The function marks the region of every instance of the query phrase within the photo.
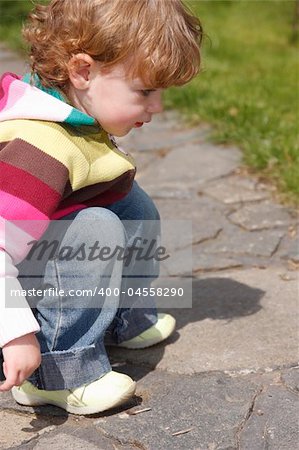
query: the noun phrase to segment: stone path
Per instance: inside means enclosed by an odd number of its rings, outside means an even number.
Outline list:
[[[298,363],[298,217],[294,210],[277,204],[273,199],[272,189],[252,177],[247,176],[242,168],[241,155],[237,148],[213,145],[209,141],[210,127],[204,126],[190,129],[173,113],[164,113],[151,124],[122,139],[121,144],[132,151],[138,163],[138,182],[151,194],[159,208],[164,223],[171,219],[193,220],[193,243],[182,237],[175,250],[175,263],[168,267],[169,274],[178,279],[184,274],[187,250],[193,249],[192,308],[167,308],[177,318],[177,330],[167,343],[147,350],[134,351],[114,349],[109,352],[114,369],[128,374],[138,381],[137,396],[124,408],[95,416],[79,417],[69,415],[54,407],[26,408],[16,404],[9,393],[0,395],[0,449],[69,449],[224,450],[292,450],[298,447],[298,396],[299,386]],[[24,64],[0,47],[0,70],[23,70]]]

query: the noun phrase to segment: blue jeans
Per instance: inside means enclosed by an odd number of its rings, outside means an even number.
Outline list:
[[[42,363],[28,380],[41,389],[57,390],[74,388],[93,381],[101,377],[111,370],[104,343],[118,343],[136,336],[157,322],[157,313],[153,297],[127,296],[128,287],[136,285],[136,279],[129,275],[134,272],[134,260],[129,266],[124,268],[123,261],[116,257],[106,261],[97,258],[85,259],[84,262],[74,259],[70,261],[53,258],[46,261],[42,280],[23,276],[27,262],[23,262],[19,267],[20,281],[24,289],[51,287],[53,294],[46,294],[36,304],[33,310],[42,330],[36,334],[41,347]],[[135,182],[131,191],[124,199],[104,208],[100,207],[87,208],[63,218],[68,221],[60,244],[60,248],[71,246],[74,251],[84,242],[87,246],[97,242],[100,247],[114,247],[128,248],[134,244],[134,238],[143,236],[146,224],[150,223],[152,236],[159,236],[160,230],[159,214],[152,200]],[[104,294],[109,287],[112,292],[123,292],[125,294],[93,297],[92,307],[88,307],[87,300],[83,297],[63,297],[53,292],[61,290],[67,293],[71,290],[94,290],[98,292],[102,287]],[[158,262],[152,259],[142,266],[143,273],[139,274],[138,283],[143,287],[149,287],[152,280],[158,276]],[[42,239],[53,236],[53,228],[51,224]]]

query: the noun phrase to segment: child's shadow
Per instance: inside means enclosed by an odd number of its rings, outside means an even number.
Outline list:
[[[151,348],[140,350],[129,350],[122,348],[109,348],[109,356],[114,370],[126,373],[136,380],[142,379],[145,375],[154,370],[163,357],[166,345],[175,344],[180,338],[180,334],[179,330],[185,327],[188,323],[199,322],[206,319],[231,321],[241,317],[249,316],[256,313],[263,307],[259,304],[265,292],[260,289],[251,287],[245,284],[236,281],[232,279],[220,278],[214,277],[201,280],[195,279],[192,284],[192,308],[171,308],[160,310],[171,314],[176,318],[176,332],[167,340]]]

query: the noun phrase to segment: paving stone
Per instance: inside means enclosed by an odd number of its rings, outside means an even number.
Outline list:
[[[227,177],[223,180],[227,182],[231,185],[237,187],[235,188],[240,188],[253,191],[260,190],[265,190],[266,188],[265,186],[260,184],[254,177],[250,177],[240,174],[241,169],[237,169],[232,175]]]
[[[139,383],[137,395],[143,397],[143,404],[131,411],[148,407],[152,410],[136,415],[123,413],[95,421],[95,425],[121,440],[141,443],[139,447],[149,450],[215,449],[236,448],[236,432],[240,423],[250,407],[252,399],[260,387],[248,380],[231,378],[219,373],[193,377],[183,376],[158,371],[148,373]],[[173,436],[173,433],[188,429],[191,430],[185,434]]]
[[[7,72],[11,72],[19,74],[17,75],[22,75],[28,71],[28,67],[20,57],[16,57],[15,53],[7,49],[5,46],[1,45],[0,48],[0,70],[1,74]]]
[[[133,153],[132,155],[134,158],[137,169],[136,176],[136,180],[138,181],[142,175],[145,170],[152,164],[156,161],[157,157],[158,156],[153,153],[149,153],[143,154],[145,153],[136,152],[138,153]]]
[[[91,421],[97,416],[87,416],[91,419],[82,416],[70,415],[64,412],[64,418],[55,415],[57,407],[46,407],[34,408],[39,411],[32,414],[26,414],[26,408],[23,407],[23,413],[12,411],[0,410],[0,448],[3,450],[10,449],[19,450],[52,450],[71,449],[77,450],[81,449],[88,450],[98,449],[103,450],[133,450],[137,449],[133,443],[128,445],[122,445],[113,438],[110,438],[91,425]]]
[[[151,123],[147,124],[143,127],[138,129],[134,129],[127,135],[123,137],[117,137],[117,141],[124,143],[131,140],[131,138],[134,138],[134,141],[137,142],[138,137],[145,134],[150,135],[157,131],[166,130],[172,131],[175,130],[177,131],[186,129],[186,125],[183,120],[179,112],[174,110],[168,110],[153,116]],[[204,125],[199,127],[202,129],[209,130],[212,128],[208,125]]]
[[[291,261],[297,264],[299,264],[299,249],[297,248],[295,248],[295,249],[291,251],[286,255],[283,256],[283,259],[286,259]]]
[[[141,135],[143,137],[143,141],[150,140],[152,135],[158,132],[163,132],[167,130],[172,133],[173,130],[178,131],[185,128],[182,126],[178,126],[178,113],[175,111],[166,111],[160,114],[152,116],[152,122],[139,129],[133,129],[128,135],[121,137],[116,137],[118,144],[122,146],[129,151],[134,153],[139,152],[141,154],[139,146],[139,139]],[[155,154],[155,151],[152,153]]]
[[[206,135],[206,132],[199,127],[189,129],[186,127],[182,129],[178,129],[172,128],[171,130],[162,126],[158,127],[149,125],[144,125],[144,129],[132,134],[128,140],[118,141],[120,142],[127,143],[128,148],[130,147],[132,151],[148,152],[179,147],[195,141],[202,141]]]
[[[289,226],[287,232],[283,238],[277,251],[276,254],[279,258],[288,260],[286,259],[294,260],[294,262],[299,262],[298,258],[299,258],[299,225]]]
[[[295,219],[291,217],[289,210],[282,206],[267,201],[267,202],[244,206],[229,216],[230,221],[250,231],[255,230],[272,229],[270,228],[292,225],[295,221]]]
[[[188,277],[192,276],[193,270],[192,246],[179,250],[173,250],[168,248],[170,247],[164,246],[167,250],[167,254],[169,254],[169,258],[162,262],[160,272],[160,277],[171,276],[177,276]]]
[[[241,171],[243,169],[236,169],[232,174],[220,180],[214,181],[207,184],[207,187],[212,187],[217,185],[223,181],[226,184],[230,186],[234,186],[238,189],[241,188],[245,190],[256,191],[264,191],[271,192],[273,188],[264,184],[259,182],[254,176],[250,176],[242,174]]]
[[[15,404],[16,404],[12,397],[11,393],[9,392],[1,392],[0,395],[0,409],[5,408],[10,408]]]
[[[298,419],[299,409],[299,400],[297,395],[280,386],[269,386],[269,388],[257,397],[252,413],[249,419],[245,424],[240,436],[240,448],[243,450],[262,450],[266,449],[281,450],[291,450],[299,447]]]
[[[195,199],[187,199],[180,202],[179,207],[176,200],[160,199],[156,199],[155,201],[163,221],[175,221],[180,220],[190,221],[192,224],[192,242],[196,243],[215,238],[225,225],[226,219],[225,220],[226,209],[218,206],[214,200],[204,197],[200,197]],[[171,230],[170,225],[167,234],[167,235],[173,232],[172,242],[177,242],[178,246],[182,247],[176,229]],[[165,237],[166,233],[165,233],[161,235]]]
[[[113,446],[108,444],[107,446],[107,442],[100,442],[97,444],[93,443],[89,443],[87,440],[76,437],[62,433],[60,433],[55,436],[51,436],[44,439],[40,439],[38,443],[33,447],[36,450],[49,450],[47,449],[56,450],[61,450],[62,444],[64,449],[80,450],[86,450],[109,449],[113,450]],[[99,442],[101,439],[99,435]]]
[[[279,249],[278,255],[281,259],[290,261],[296,264],[299,264],[299,243],[298,238],[297,236],[292,238],[288,236],[284,236],[284,240],[283,238],[282,244]]]
[[[12,52],[12,51],[1,45],[0,46],[0,61],[9,60],[14,60],[15,58],[15,53]]]
[[[249,183],[242,183],[246,186],[242,186],[241,180],[237,180],[234,178],[229,177],[228,179],[219,180],[211,186],[208,186],[202,189],[202,192],[226,204],[231,204],[243,202],[250,202],[262,200],[269,197],[270,193],[264,190],[255,190],[253,186],[249,185],[251,188],[247,188]]]
[[[146,191],[152,199],[167,199],[179,201],[188,199],[189,200],[194,199],[197,195],[194,189],[187,186],[182,182],[178,182],[174,183],[161,183],[157,186],[153,184],[147,186]],[[142,185],[142,173],[140,177]]]
[[[282,380],[286,387],[296,392],[297,394],[299,391],[299,371],[298,366],[297,368],[289,369],[282,371]]]
[[[0,410],[0,448],[4,450],[20,444],[24,445],[24,443],[43,434],[52,431],[56,427],[51,422],[45,418],[41,418],[34,415],[18,414],[11,411]]]
[[[215,253],[230,255],[245,255],[270,257],[276,250],[282,238],[287,232],[287,230],[276,229],[250,232],[236,227],[230,227],[228,225],[218,237],[218,238],[212,241],[206,242],[200,245],[198,250],[208,254],[217,254]]]
[[[222,255],[217,255],[213,254],[213,255],[202,252],[199,246],[194,246],[193,251],[193,272],[204,271],[214,271],[223,270],[241,267],[243,263],[237,260],[237,259],[226,257]]]
[[[133,364],[148,366],[150,370],[160,369],[179,374],[195,374],[212,371],[265,370],[278,367],[288,367],[298,362],[298,279],[286,281],[281,277],[282,273],[281,269],[269,267],[265,270],[259,269],[235,269],[230,271],[214,273],[205,273],[203,278],[193,280],[193,308],[167,308],[165,311],[173,315],[177,321],[176,332],[167,341],[149,349],[131,351],[117,348],[111,349],[113,356]]]
[[[215,251],[210,253],[203,248],[202,244],[194,244],[192,253],[193,257],[193,269],[194,273],[207,272],[222,270],[225,270],[238,267],[266,269],[268,267],[280,267],[287,271],[292,269],[289,260],[283,260],[274,251],[274,254],[270,255],[243,254],[219,252]],[[205,244],[208,249],[209,244]]]
[[[217,147],[207,143],[191,144],[188,142],[178,148],[176,148],[166,155],[166,157],[152,165],[150,169],[146,170],[143,175],[142,181],[142,185],[146,187],[161,183],[182,181],[187,185],[198,185],[203,184],[210,180],[227,175],[233,171],[240,164],[241,156],[240,152],[236,148]],[[155,179],[153,184],[153,174],[155,174]]]
[[[137,130],[133,130],[128,136],[131,134],[136,134],[136,136],[140,134],[139,132],[151,134],[157,130],[164,129],[162,130],[168,129],[170,132],[174,130],[180,131],[190,129],[190,122],[188,118],[185,119],[184,115],[180,112],[173,110],[166,110],[161,113],[153,116],[150,124],[142,128]],[[201,131],[202,135],[206,138],[211,134],[212,130],[212,126],[207,123],[202,123],[195,128],[202,130]]]
[[[74,427],[62,427],[62,430],[50,436],[40,438],[34,446],[25,446],[23,450],[50,450],[48,449],[55,450],[67,449],[76,450],[114,450],[118,449],[122,450],[137,449],[134,445],[127,446],[127,445],[122,446],[116,439],[106,437],[98,430],[90,426],[82,426],[82,428],[78,428]]]

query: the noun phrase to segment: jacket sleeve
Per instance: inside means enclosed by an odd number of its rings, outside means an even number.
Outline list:
[[[39,239],[47,228],[51,217],[56,210],[61,200],[69,179],[69,172],[65,165],[55,158],[31,143],[18,137],[6,143],[0,143],[0,348],[12,340],[28,333],[39,331],[39,326],[25,298],[22,294],[22,289],[17,277],[19,272],[15,266],[25,258],[30,248],[28,242]]]
[[[0,347],[2,347],[11,340],[26,334],[39,331],[39,326],[28,305],[26,299],[22,294],[22,288],[17,278],[17,270],[14,266],[10,257],[5,251],[0,251],[0,268],[1,272],[0,281]]]

